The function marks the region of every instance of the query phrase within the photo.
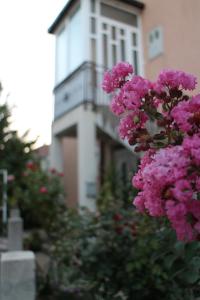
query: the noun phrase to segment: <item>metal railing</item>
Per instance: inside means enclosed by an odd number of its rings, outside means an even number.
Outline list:
[[[105,69],[102,67],[95,64],[91,62],[85,62],[80,66],[66,78],[58,85],[54,88],[55,98],[55,107],[54,114],[55,118],[59,117],[59,116],[81,104],[86,103],[84,104],[91,103],[95,106],[108,106],[111,97],[104,92],[101,87],[104,73]]]

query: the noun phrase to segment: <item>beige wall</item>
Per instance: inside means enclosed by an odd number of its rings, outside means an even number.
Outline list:
[[[160,70],[164,68],[170,68],[183,70],[192,73],[200,78],[200,31],[200,0],[143,0],[146,6],[142,14],[143,39],[144,53],[144,66],[145,76],[150,79],[155,79]],[[149,60],[147,51],[148,47],[148,33],[156,26],[163,26],[164,48],[164,53],[155,59]]]
[[[77,139],[75,138],[69,138],[67,137],[62,139],[62,151],[64,163],[64,185],[66,192],[66,202],[68,207],[75,207],[77,206],[78,194],[78,188],[77,183],[78,179],[77,170],[78,170],[77,161],[78,154],[77,153]]]

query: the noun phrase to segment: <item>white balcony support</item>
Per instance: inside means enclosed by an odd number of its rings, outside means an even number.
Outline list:
[[[54,135],[52,135],[52,140],[50,150],[50,164],[51,168],[55,168],[58,172],[63,172],[63,163],[62,154],[61,143],[60,138]]]
[[[95,211],[96,207],[96,201],[95,203],[96,193],[97,170],[96,157],[96,134],[95,115],[92,111],[88,110],[81,114],[79,119],[78,126],[78,177],[79,207],[86,207],[92,211]]]

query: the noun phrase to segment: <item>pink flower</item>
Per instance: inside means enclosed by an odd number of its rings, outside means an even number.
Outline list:
[[[10,182],[13,182],[15,180],[15,176],[13,175],[8,175],[7,179],[9,183]]]
[[[176,182],[175,187],[171,189],[174,197],[178,200],[182,202],[188,201],[192,199],[193,193],[193,191],[191,185],[189,181],[185,179],[181,179],[177,181]]]
[[[181,88],[187,90],[194,90],[197,83],[197,78],[194,76],[190,74],[186,73],[182,71],[170,70],[164,70],[159,74],[157,82],[158,84],[158,85],[166,87],[165,86],[172,88]]]
[[[144,126],[146,122],[148,119],[147,115],[144,112],[140,111],[134,111],[121,119],[118,130],[119,132],[120,137],[123,139],[128,138],[126,139],[130,139],[134,133],[136,129],[144,128]]]
[[[39,191],[41,194],[45,194],[49,192],[48,191],[46,187],[45,186],[41,186],[43,187],[40,187]]]
[[[125,112],[125,108],[126,109],[123,103],[123,94],[121,92],[117,95],[114,95],[114,96],[111,102],[110,107],[111,111],[116,115],[120,115]]]
[[[149,155],[143,160],[137,173],[132,180],[133,185],[140,189],[141,191],[135,199],[134,203],[140,212],[146,211],[150,215],[156,217],[165,215],[170,221],[177,234],[178,239],[188,241],[194,240],[198,234],[193,222],[190,221],[191,217],[195,220],[200,222],[200,202],[196,200],[196,196],[199,191],[197,185],[199,178],[197,170],[198,170],[200,164],[195,164],[197,160],[193,160],[192,155],[188,155],[188,151],[193,154],[193,147],[196,147],[198,144],[194,137],[190,144],[187,137],[182,146],[175,146],[164,149],[158,150],[155,154]],[[192,165],[193,171],[191,172],[191,167]]]
[[[141,213],[145,212],[145,200],[143,196],[143,193],[142,192],[138,193],[138,194],[133,201],[133,203],[137,208],[140,212],[143,212]]]
[[[133,73],[133,69],[131,65],[127,63],[123,62],[121,62],[114,66],[112,70],[110,71],[105,72],[103,82],[102,87],[105,92],[110,93],[114,91],[116,89],[121,87],[121,86],[125,81],[125,79],[128,75]]]
[[[171,115],[178,126],[183,132],[188,132],[192,130],[196,131],[200,126],[200,94],[190,99],[192,100],[184,101],[181,102],[171,110]]]
[[[196,166],[200,167],[200,135],[196,134],[191,137],[188,137],[184,138],[183,145],[184,150],[187,155],[191,155],[190,156],[192,160],[192,163],[198,165]]]

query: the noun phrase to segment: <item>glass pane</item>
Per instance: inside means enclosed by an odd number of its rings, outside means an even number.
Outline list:
[[[126,24],[137,27],[138,25],[137,15],[122,10],[111,6],[103,3],[101,3],[101,14],[105,17],[110,18],[108,19],[113,19]]]
[[[103,59],[104,65],[107,69],[108,65],[108,42],[107,35],[105,34],[103,34]]]
[[[96,7],[95,3],[96,5],[95,0],[91,0],[90,4],[91,2],[91,12],[94,13],[95,13],[96,9]]]
[[[83,59],[82,42],[82,29],[80,21],[81,16],[80,13],[80,9],[76,11],[76,12],[71,18],[69,24],[69,37],[68,41],[69,57],[69,61],[70,71],[72,71],[79,66]]]
[[[102,26],[102,27],[105,31],[107,28],[107,24],[103,23]]]
[[[67,54],[68,56],[67,49],[68,51],[67,42],[67,30],[64,28],[58,35],[56,38],[56,83],[58,83],[64,79],[66,77],[67,73]]]
[[[124,33],[124,29],[120,29],[120,34],[123,35],[124,35],[125,31]]]
[[[92,38],[94,39],[91,39],[91,58],[93,62],[96,62],[96,39]]]
[[[138,65],[138,53],[135,49],[133,52],[133,62],[135,73],[137,76],[139,72],[138,67],[139,63]]]
[[[124,61],[126,60],[125,49],[125,41],[123,40],[120,41],[121,45],[121,60]]]
[[[92,17],[91,20],[91,33],[95,34],[96,32],[96,19]]]
[[[117,52],[116,45],[112,45],[112,60],[114,66],[117,62]]]
[[[116,40],[116,28],[114,27],[112,27],[112,39],[115,40]]]
[[[133,33],[132,36],[132,44],[133,46],[137,46],[137,37],[136,33]]]

